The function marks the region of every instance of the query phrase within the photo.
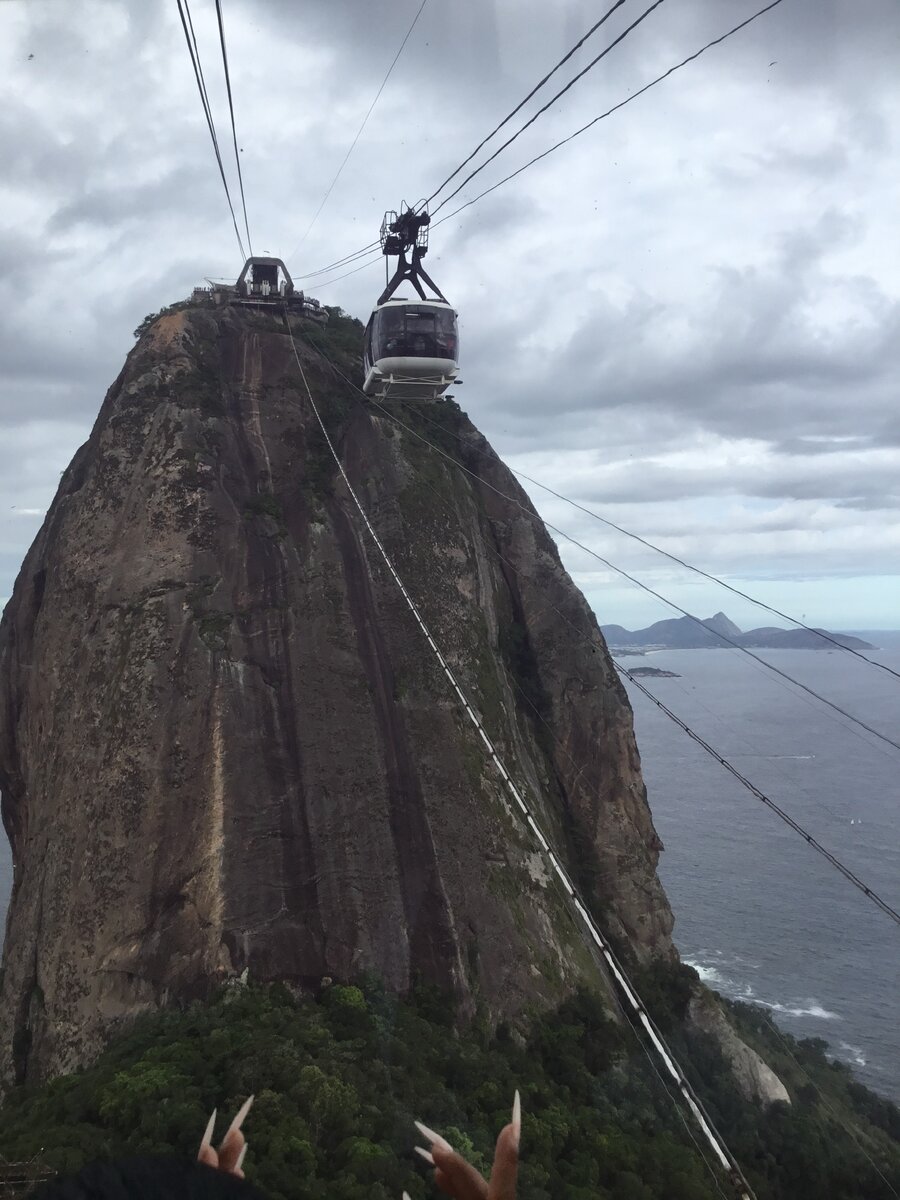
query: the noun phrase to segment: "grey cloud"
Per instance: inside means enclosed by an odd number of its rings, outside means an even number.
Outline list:
[[[860,435],[860,398],[866,397],[867,438],[876,442],[883,423],[891,421],[896,410],[895,349],[900,328],[900,302],[888,300],[870,280],[847,280],[847,289],[867,311],[868,323],[847,322],[836,329],[818,326],[809,313],[821,282],[815,271],[816,256],[846,235],[853,223],[829,216],[818,228],[782,237],[778,261],[771,270],[719,268],[703,321],[682,343],[673,346],[666,333],[669,309],[639,295],[622,310],[598,297],[592,314],[536,378],[532,370],[515,390],[515,406],[533,411],[545,410],[548,394],[568,412],[644,408],[676,414],[682,422],[728,434],[778,441],[814,436]],[[551,378],[563,363],[574,385],[561,393]]]
[[[900,315],[888,249],[873,258],[870,243],[884,238],[898,92],[895,53],[900,16],[895,0],[867,0],[864,16],[846,0],[792,0],[540,166],[434,231],[429,266],[461,313],[464,379],[458,398],[506,455],[542,458],[540,475],[565,490],[573,485],[650,536],[680,537],[700,560],[713,553],[764,576],[876,570],[895,531],[896,467],[884,448],[900,446],[896,352]],[[237,276],[237,250],[174,8],[164,0],[86,0],[82,6],[30,5],[18,44],[3,48],[8,98],[0,110],[0,145],[7,165],[0,250],[0,380],[1,466],[10,503],[39,508],[51,499],[60,466],[83,438],[144,314],[180,297],[207,274]],[[373,240],[384,209],[434,187],[597,16],[588,0],[461,2],[428,5],[334,193],[292,265],[299,275]],[[255,246],[290,256],[351,140],[420,1],[373,5],[369,0],[229,0],[225,15]],[[476,182],[490,183],[751,11],[745,0],[680,0],[661,9]],[[379,286],[379,266],[312,292],[365,318]],[[228,143],[220,66],[208,10],[195,11],[223,145]],[[24,465],[15,441],[35,416],[48,421],[44,471]],[[0,593],[29,537],[25,518],[5,524],[0,546]],[[570,456],[596,451],[596,480],[572,479]],[[718,465],[715,455],[752,446],[762,467]],[[622,12],[608,26],[609,39],[628,23]],[[814,521],[822,536],[799,544]]]
[[[175,167],[156,180],[136,185],[127,180],[111,183],[100,189],[85,190],[76,198],[56,210],[47,223],[47,232],[51,234],[68,233],[79,225],[92,225],[102,229],[119,228],[128,223],[141,222],[149,210],[159,219],[184,213],[186,196],[195,204],[207,206],[214,202],[218,203],[220,194],[205,162]]]

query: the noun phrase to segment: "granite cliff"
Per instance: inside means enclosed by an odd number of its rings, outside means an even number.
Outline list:
[[[307,986],[375,971],[400,993],[418,976],[499,1017],[555,1001],[598,970],[404,604],[361,525],[308,406],[281,313],[197,306],[163,316],[143,334],[104,401],[93,432],[66,472],[0,623],[0,790],[15,867],[0,990],[0,1071],[4,1082],[41,1080],[91,1060],[118,1021],[144,1009],[205,995],[222,979],[243,973]],[[522,504],[527,512],[465,475],[416,438],[364,403],[309,343],[316,339],[350,376],[358,373],[359,324],[336,314],[326,332],[293,316],[303,365],[351,480],[443,649],[608,932],[631,962],[674,961],[671,912],[656,875],[659,844],[647,805],[629,707],[591,612],[515,480],[452,401],[395,412]]]

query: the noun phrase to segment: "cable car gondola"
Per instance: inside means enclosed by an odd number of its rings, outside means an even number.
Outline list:
[[[436,400],[454,381],[458,373],[458,329],[456,312],[421,266],[421,260],[427,251],[428,214],[406,207],[399,215],[395,212],[386,213],[381,230],[381,243],[384,256],[398,256],[398,267],[378,300],[366,329],[364,393],[379,399]],[[393,295],[404,281],[410,283],[419,299]]]

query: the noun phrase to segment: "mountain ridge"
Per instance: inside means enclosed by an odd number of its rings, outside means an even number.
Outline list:
[[[699,649],[728,647],[732,643],[752,648],[805,649],[825,650],[834,648],[833,642],[845,647],[861,650],[872,650],[876,647],[860,638],[847,634],[832,633],[826,630],[786,629],[775,627],[762,627],[744,632],[721,611],[710,618],[700,619],[687,616],[659,621],[646,628],[632,631],[614,623],[600,626],[609,649],[619,651],[631,649]]]

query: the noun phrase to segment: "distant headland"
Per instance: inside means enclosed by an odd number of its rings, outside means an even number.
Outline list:
[[[835,642],[842,646],[859,650],[871,650],[877,648],[859,637],[815,629],[765,627],[744,631],[720,611],[711,618],[699,620],[691,617],[663,620],[643,629],[631,631],[619,625],[603,625],[601,628],[611,652],[642,652],[653,649],[702,649],[727,647],[734,644],[750,648],[822,650],[832,648]]]

